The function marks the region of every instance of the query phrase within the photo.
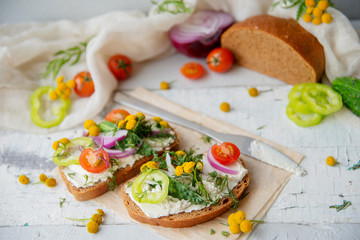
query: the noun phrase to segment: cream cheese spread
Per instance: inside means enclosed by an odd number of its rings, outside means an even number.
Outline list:
[[[296,163],[282,153],[267,145],[258,140],[255,140],[250,143],[250,150],[252,155],[256,158],[262,161],[271,165],[285,170],[299,176],[304,176],[307,174],[306,170],[302,168]]]

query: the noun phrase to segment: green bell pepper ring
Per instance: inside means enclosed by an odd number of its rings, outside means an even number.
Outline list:
[[[291,120],[299,126],[303,127],[307,127],[319,124],[323,119],[324,117],[323,115],[316,113],[304,114],[296,112],[289,104],[286,109],[286,113],[289,119]]]
[[[308,114],[313,113],[313,112],[308,104],[303,100],[302,95],[302,90],[303,90],[305,86],[312,84],[313,83],[303,83],[301,84],[295,85],[289,93],[288,95],[289,103],[289,104],[293,110],[294,109],[297,112],[304,114]]]
[[[159,170],[151,170],[141,174],[141,175],[137,177],[133,183],[132,188],[132,194],[135,200],[141,203],[147,203],[156,204],[162,202],[168,195],[169,180],[167,175]]]
[[[68,99],[65,100],[61,99],[61,105],[56,107],[53,107],[53,113],[56,117],[55,119],[47,121],[41,118],[42,117],[38,114],[42,104],[41,99],[42,95],[47,94],[52,90],[56,90],[52,87],[48,86],[44,86],[36,89],[33,93],[30,100],[31,106],[31,119],[33,123],[40,127],[45,128],[50,128],[60,124],[66,116],[66,112],[69,107],[71,103],[72,102]]]
[[[303,87],[302,94],[302,98],[310,107],[313,112],[324,115],[328,115],[333,113],[341,109],[342,105],[342,99],[341,95],[328,86],[321,84],[310,84],[312,85],[307,85]]]
[[[56,165],[65,167],[70,165],[75,164],[79,165],[79,157],[81,153],[81,151],[80,147],[84,148],[83,149],[91,147],[93,143],[92,139],[88,137],[79,137],[74,139],[70,140],[70,142],[66,144],[66,148],[63,147],[65,146],[59,146],[59,148],[54,152],[53,156],[53,160]]]

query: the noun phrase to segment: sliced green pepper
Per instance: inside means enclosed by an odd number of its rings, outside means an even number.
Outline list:
[[[301,84],[295,85],[289,93],[288,95],[289,103],[292,109],[293,109],[297,112],[304,114],[308,114],[313,113],[308,103],[303,100],[302,95],[302,90],[303,90],[305,86],[311,85],[313,83],[303,83]]]
[[[310,84],[312,85],[307,85],[303,87],[302,94],[302,98],[309,106],[313,112],[324,115],[328,115],[333,113],[341,109],[342,105],[342,98],[340,94],[339,94],[331,88],[325,85],[321,84]]]
[[[88,137],[80,137],[70,140],[70,142],[66,144],[66,149],[62,146],[61,146],[55,151],[53,155],[53,162],[59,166],[68,166],[72,164],[79,164],[79,157],[81,153],[81,148],[85,149],[86,148],[91,147],[93,143],[92,139]]]
[[[304,114],[297,112],[289,105],[288,105],[286,109],[286,113],[289,119],[291,120],[299,126],[303,127],[307,127],[319,124],[323,119],[324,117],[323,115],[316,113]]]
[[[169,180],[167,175],[159,170],[151,170],[141,174],[141,175],[136,178],[132,186],[132,194],[135,200],[142,203],[150,203],[154,204],[162,202],[166,198],[168,194]]]
[[[65,100],[61,99],[61,105],[56,107],[53,107],[53,113],[56,117],[55,119],[47,121],[43,119],[42,118],[39,114],[39,108],[40,110],[42,104],[41,100],[41,96],[45,94],[49,94],[50,91],[55,89],[52,87],[48,86],[44,86],[36,89],[33,93],[31,97],[30,104],[31,102],[31,120],[38,126],[44,128],[50,128],[60,124],[62,122],[66,115],[66,111],[69,107],[71,103],[69,99]]]

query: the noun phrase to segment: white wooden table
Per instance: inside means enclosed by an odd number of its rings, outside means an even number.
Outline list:
[[[287,94],[291,87],[279,81],[239,68],[234,69],[228,74],[219,77],[210,73],[203,82],[194,83],[182,78],[178,73],[174,73],[186,58],[180,55],[175,55],[166,60],[160,60],[149,65],[141,64],[136,66],[140,73],[134,78],[123,84],[121,88],[129,90],[137,86],[147,87],[175,102],[193,110],[198,111],[245,129],[300,152],[306,156],[302,165],[308,172],[308,176],[300,177],[293,176],[264,219],[265,224],[259,224],[251,233],[250,239],[360,239],[360,170],[350,171],[346,169],[360,160],[360,129],[341,119],[341,113],[327,117],[320,125],[309,128],[300,128],[288,120],[284,112],[287,102]],[[51,159],[52,152],[51,145],[53,141],[64,136],[71,137],[80,136],[82,127],[76,128],[64,132],[40,136],[11,130],[0,130],[0,239],[164,239],[138,224],[124,224],[121,218],[109,209],[104,209],[106,217],[100,231],[94,235],[88,234],[85,228],[77,223],[66,219],[66,217],[83,218],[91,216],[100,206],[93,202],[76,202],[69,193],[56,187],[51,189],[39,184],[22,186],[17,179],[19,175],[25,174],[35,183],[40,173],[51,175],[51,171],[55,166]],[[352,205],[345,210],[338,212],[334,209],[329,209],[329,205],[342,204],[343,199],[351,201]],[[169,81],[177,79],[170,91],[158,91],[159,81]],[[262,93],[256,98],[249,97],[246,90],[251,86],[258,87],[259,90],[271,90]],[[175,70],[159,74],[156,70],[162,67],[162,61],[170,61]],[[226,114],[219,111],[219,104],[224,101],[230,102],[233,110]],[[340,164],[335,167],[330,167],[325,164],[325,157],[333,155]],[[99,120],[116,105],[111,102],[98,118]],[[58,206],[61,198],[67,199],[62,207]],[[227,239],[220,235],[218,239]]]

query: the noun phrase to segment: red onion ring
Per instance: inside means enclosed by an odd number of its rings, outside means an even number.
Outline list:
[[[107,168],[109,168],[110,164],[106,159],[100,156],[96,156],[105,162],[107,166]]]
[[[116,142],[116,141],[120,141],[125,138],[127,134],[127,130],[122,130],[115,132],[115,135],[113,136],[100,136],[92,137],[92,140],[98,145],[100,145],[106,148],[111,148],[115,146]]]
[[[225,166],[216,161],[214,157],[211,152],[211,148],[209,148],[207,156],[208,161],[211,166],[215,169],[224,173],[234,175],[238,175],[239,173],[239,171],[233,169],[239,169],[239,162],[237,161],[229,165]]]
[[[219,11],[209,11],[199,11],[194,14],[184,22],[180,24],[175,26],[171,29],[169,33],[169,37],[173,44],[176,49],[180,52],[190,57],[195,57],[202,58],[206,57],[211,50],[215,48],[220,46],[220,38],[222,33],[234,22],[234,18],[228,13],[223,12]]]
[[[124,150],[126,151],[117,150],[119,149],[114,149],[102,148],[108,153],[109,157],[124,158],[132,155],[136,153],[136,149],[132,148]],[[142,142],[136,147],[139,148],[140,148],[142,144]]]

